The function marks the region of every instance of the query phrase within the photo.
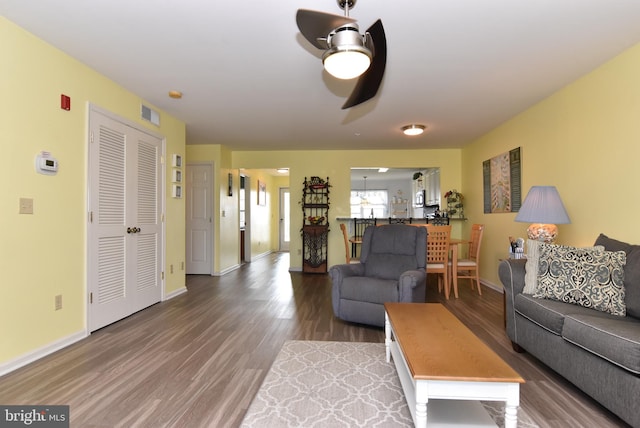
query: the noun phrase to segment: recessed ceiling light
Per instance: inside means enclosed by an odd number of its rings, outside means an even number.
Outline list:
[[[378,171],[379,173],[383,173],[387,172],[389,168],[383,167],[379,168]]]
[[[181,99],[183,95],[182,92],[174,90],[172,90],[168,92],[169,97],[170,97],[174,99]]]
[[[419,135],[423,133],[426,127],[425,125],[417,124],[410,124],[412,125],[407,125],[402,127],[401,129],[404,134],[410,136],[415,136]]]

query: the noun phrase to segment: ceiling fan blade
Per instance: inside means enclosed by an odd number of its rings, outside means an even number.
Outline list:
[[[326,38],[332,31],[341,26],[351,23],[356,22],[356,20],[348,17],[321,12],[303,9],[298,9],[296,17],[296,21],[299,29],[302,34],[311,44],[320,49],[327,49],[326,42],[317,40],[319,38]]]
[[[384,73],[386,66],[387,49],[385,32],[381,20],[377,20],[367,31],[372,37],[374,48],[374,55],[369,69],[364,73],[360,77],[352,93],[349,98],[341,108],[346,109],[362,103],[374,97],[379,89]]]

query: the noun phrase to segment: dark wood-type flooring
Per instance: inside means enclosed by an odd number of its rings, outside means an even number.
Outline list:
[[[196,275],[187,277],[188,292],[168,301],[158,304],[93,333],[86,339],[0,378],[0,404],[70,404],[71,427],[237,427],[284,341],[289,340],[318,340],[384,342],[383,329],[346,323],[333,317],[330,300],[331,287],[328,275],[288,273],[289,257],[288,253],[277,253],[248,264],[222,277]],[[471,290],[468,281],[460,281],[460,298],[447,301],[437,293],[437,287],[430,281],[427,302],[441,302],[527,380],[521,389],[521,406],[541,427],[613,427],[626,426],[619,419],[529,355],[514,353],[503,329],[502,294],[484,287],[482,296]]]

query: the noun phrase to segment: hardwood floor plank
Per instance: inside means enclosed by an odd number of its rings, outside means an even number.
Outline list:
[[[166,302],[162,302],[96,332],[84,340],[0,378],[0,404],[69,404],[72,427],[237,427],[285,340],[327,340],[383,343],[383,329],[344,322],[333,317],[331,305],[331,285],[328,275],[288,272],[289,254],[277,253],[248,264],[221,277],[190,275],[187,279],[188,292]],[[482,297],[464,281],[459,283],[460,298],[446,301],[430,278],[427,295],[428,302],[441,302],[528,381],[521,387],[521,405],[541,427],[625,427],[620,420],[528,354],[517,354],[512,350],[503,328],[502,295],[484,286]]]

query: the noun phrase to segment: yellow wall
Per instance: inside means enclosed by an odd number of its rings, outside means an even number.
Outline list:
[[[161,127],[156,128],[138,119],[141,99],[77,61],[0,17],[0,90],[3,100],[0,104],[0,137],[5,161],[0,170],[0,182],[4,183],[0,203],[0,270],[2,277],[0,285],[0,365],[74,335],[82,334],[86,326],[86,303],[87,135],[87,106],[89,102],[165,136],[167,153],[184,154],[185,138],[185,124],[161,112]],[[178,267],[184,260],[184,200],[167,198],[166,217],[166,262]],[[60,167],[57,176],[47,176],[35,173],[34,158],[42,150],[47,150],[58,159]],[[165,294],[185,287],[184,271],[166,275]],[[34,215],[18,215],[19,198],[34,198]],[[60,94],[71,96],[71,111],[65,111],[60,108]],[[63,296],[63,310],[54,311],[54,298],[57,294]]]
[[[635,227],[634,216],[640,209],[637,186],[640,181],[640,125],[640,44],[636,46],[578,80],[464,148],[462,162],[463,188],[465,192],[465,212],[471,219],[487,225],[481,267],[481,276],[497,284],[497,260],[508,253],[508,235],[526,237],[527,224],[514,222],[515,214],[484,214],[482,202],[482,161],[517,147],[522,147],[522,185],[524,194],[534,185],[556,185],[573,223],[560,226],[557,243],[581,246],[592,244],[600,232],[630,243],[640,243],[640,228]]]
[[[461,151],[457,149],[451,150],[425,150],[391,151],[378,150],[362,151],[275,151],[271,152],[251,151],[233,152],[233,167],[240,168],[261,169],[266,168],[287,167],[291,170],[289,178],[291,197],[291,240],[290,249],[291,257],[290,264],[292,270],[302,270],[300,229],[302,224],[302,212],[298,204],[302,196],[302,185],[304,178],[312,176],[329,177],[330,183],[330,206],[329,215],[331,230],[329,237],[328,260],[329,266],[344,262],[344,242],[335,217],[350,217],[349,199],[351,186],[350,167],[376,167],[383,166],[395,168],[441,167],[441,187],[443,191],[454,188],[463,191],[460,178],[461,158]],[[454,225],[456,237],[460,235],[460,226]],[[278,198],[277,193],[270,198]]]

